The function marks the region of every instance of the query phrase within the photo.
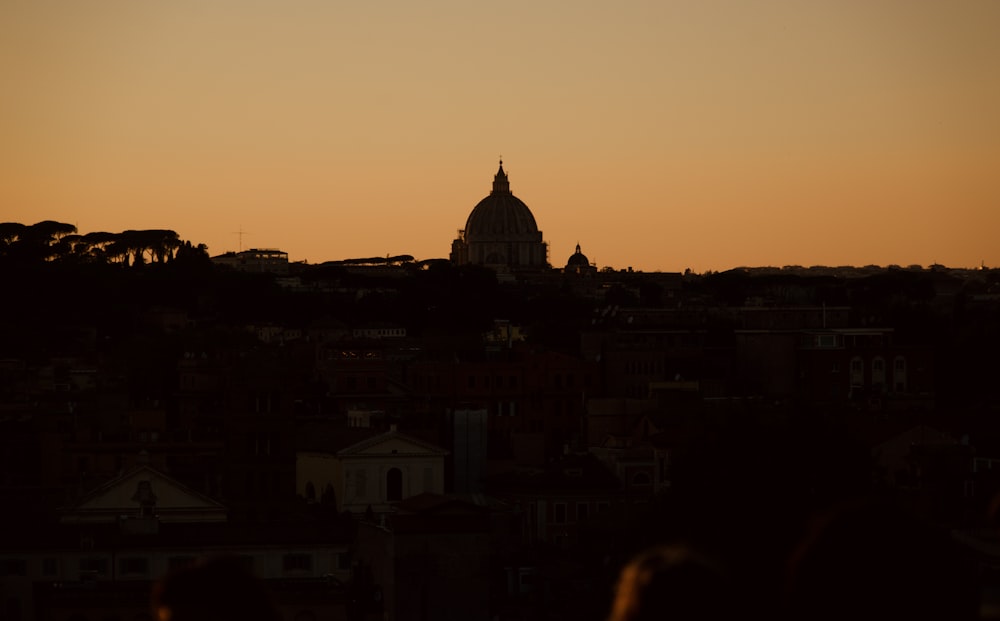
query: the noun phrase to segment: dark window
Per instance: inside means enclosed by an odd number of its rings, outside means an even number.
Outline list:
[[[169,557],[168,562],[168,569],[174,570],[190,566],[196,562],[196,558],[192,556],[175,556],[173,557]]]
[[[345,552],[346,553],[337,553],[336,557],[337,559],[337,568],[340,570],[349,570],[351,567],[351,558],[350,554]]]
[[[26,559],[9,558],[11,559],[5,559],[0,566],[0,575],[13,576],[27,576],[27,563]]]
[[[42,566],[42,571],[43,575],[48,576],[54,576],[58,574],[58,559],[50,557],[43,559]]]
[[[146,575],[148,572],[149,560],[144,557],[124,557],[119,560],[119,573],[124,576],[133,575]]]
[[[386,475],[386,492],[388,501],[398,501],[402,499],[402,472],[397,468],[391,468]]]
[[[104,558],[84,558],[79,560],[79,570],[82,572],[92,572],[101,575],[106,575],[108,567],[108,559]]]
[[[554,503],[554,523],[559,524],[566,524],[566,503]]]
[[[287,572],[292,571],[311,571],[312,567],[312,559],[311,555],[303,553],[293,553],[291,554],[285,554],[283,558],[283,570]]]

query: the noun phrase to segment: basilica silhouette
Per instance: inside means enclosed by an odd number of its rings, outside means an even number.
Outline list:
[[[498,271],[548,268],[548,247],[531,211],[524,202],[511,193],[508,177],[501,159],[499,168],[494,178],[492,191],[473,208],[464,227],[453,242],[450,259],[456,265],[477,264],[491,267]]]

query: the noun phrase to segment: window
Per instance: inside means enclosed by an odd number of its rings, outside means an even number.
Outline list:
[[[885,367],[885,362],[883,358],[879,357],[875,357],[872,361],[872,377],[871,379],[873,386],[884,386],[886,380]]]
[[[565,524],[567,511],[566,503],[558,502],[554,504],[554,515],[553,519],[554,523],[559,524]]]
[[[168,558],[168,569],[174,570],[190,566],[196,562],[196,557],[190,556],[175,556]]]
[[[108,571],[108,558],[89,557],[91,558],[81,558],[78,566],[81,573],[86,572],[101,575],[107,575]]]
[[[123,576],[143,576],[148,573],[149,561],[146,557],[124,557],[119,560],[119,573]]]
[[[850,366],[850,380],[852,386],[863,386],[863,380],[864,366],[862,358],[857,356],[851,359]]]
[[[632,478],[632,485],[651,485],[651,480],[649,474],[646,472],[636,472]]]
[[[397,468],[390,468],[386,475],[386,497],[389,502],[402,500],[402,472]]]
[[[583,502],[578,502],[576,506],[577,516],[577,520],[582,521],[586,519],[588,515],[589,511],[589,503]]]
[[[312,555],[305,553],[291,553],[283,555],[283,571],[288,572],[307,572],[312,570]]]
[[[365,470],[361,469],[355,471],[355,497],[363,498],[367,495],[366,486],[366,482],[367,474]]]
[[[58,574],[58,559],[53,557],[45,557],[42,562],[42,572],[44,576],[54,576]]]
[[[27,576],[27,563],[26,559],[10,558],[8,559],[4,559],[0,565],[0,575],[9,576]]]
[[[897,392],[907,392],[907,365],[905,357],[901,356],[896,356],[893,361],[894,371],[894,390]]]
[[[345,552],[341,552],[336,554],[336,564],[338,570],[351,570],[351,558],[350,554]]]

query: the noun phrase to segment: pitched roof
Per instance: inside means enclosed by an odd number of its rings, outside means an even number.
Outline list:
[[[413,454],[433,454],[443,456],[449,454],[447,450],[412,436],[404,434],[393,428],[387,432],[368,438],[337,451],[338,456],[362,455],[383,444],[395,446],[393,452],[398,452],[400,448],[407,445],[414,448]]]
[[[225,521],[226,506],[205,494],[193,489],[147,464],[139,464],[91,490],[77,502],[61,510],[63,522],[84,521],[104,521],[139,509],[143,503],[141,496],[144,492],[149,494],[150,506],[161,519],[173,517],[198,521]]]

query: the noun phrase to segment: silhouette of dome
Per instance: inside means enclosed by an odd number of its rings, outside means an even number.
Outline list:
[[[467,218],[466,224],[452,244],[451,260],[457,264],[475,264],[511,268],[548,268],[547,248],[531,211],[525,203],[511,193],[509,181],[501,159],[499,168],[494,178],[492,192],[475,206]]]
[[[592,266],[587,256],[582,253],[580,246],[578,242],[574,254],[570,256],[563,271],[568,274],[571,273],[587,275],[592,274],[596,272],[596,268]]]
[[[468,217],[465,228],[466,236],[472,238],[484,236],[538,234],[538,228],[532,213],[526,204],[510,192],[508,176],[503,169],[501,160],[499,169],[494,179],[492,192],[478,203]]]
[[[568,268],[581,267],[585,268],[590,266],[589,259],[581,252],[581,248],[578,242],[576,246],[575,253],[569,257],[566,267]]]

